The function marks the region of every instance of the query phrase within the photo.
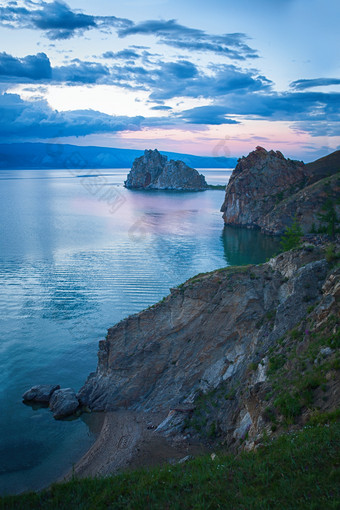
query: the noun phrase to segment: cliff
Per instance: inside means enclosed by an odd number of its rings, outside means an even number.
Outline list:
[[[144,155],[135,159],[133,163],[132,168],[124,184],[126,188],[135,189],[153,190],[157,189],[162,190],[172,190],[197,191],[204,190],[208,188],[207,184],[203,175],[199,174],[195,169],[189,167],[182,161],[176,161],[172,160],[168,161],[167,156],[160,154],[156,148],[155,150],[145,150]]]
[[[271,389],[270,375],[275,365],[281,370],[306,370],[307,379],[312,377],[326,356],[332,382],[322,395],[316,395],[324,409],[331,409],[338,402],[339,378],[334,375],[331,365],[337,355],[332,343],[338,327],[340,287],[339,282],[339,268],[326,261],[324,249],[306,245],[303,249],[284,253],[260,266],[228,267],[202,275],[198,275],[172,291],[163,301],[140,313],[129,317],[110,329],[106,339],[100,342],[97,371],[91,374],[78,395],[80,402],[93,410],[113,410],[125,408],[141,411],[170,411],[169,416],[157,429],[165,435],[183,432],[185,427],[193,434],[200,431],[219,437],[229,444],[248,438],[248,442],[255,441],[267,425],[266,410],[272,401],[279,424],[285,419],[284,404],[280,403],[280,384],[275,390]],[[313,357],[304,360],[304,369],[297,353],[297,367],[287,358],[292,349],[299,354],[306,352],[313,343]],[[301,412],[311,413],[314,395],[310,395],[309,407],[303,402],[296,404]],[[288,376],[284,376],[282,389],[288,386]],[[319,336],[317,345],[314,340],[321,330],[324,336]],[[283,345],[287,351],[282,354]]]
[[[340,214],[340,209],[338,203],[340,195],[340,150],[307,166],[302,162],[287,159],[278,151],[267,151],[261,147],[257,147],[255,151],[240,159],[233,172],[226,189],[225,199],[221,209],[225,224],[253,228],[260,228],[263,232],[276,235],[281,234],[292,222],[292,218],[296,215],[304,233],[310,232],[314,226],[317,229],[321,227],[319,215],[326,201],[330,199]]]

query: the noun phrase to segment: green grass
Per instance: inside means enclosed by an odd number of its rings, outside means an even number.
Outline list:
[[[225,191],[226,189],[226,185],[210,185],[212,184],[208,185],[208,189],[215,190],[221,190]]]
[[[297,433],[285,434],[254,452],[243,453],[238,456],[226,455],[218,452],[214,460],[209,456],[200,457],[181,465],[173,466],[169,465],[149,470],[140,470],[112,477],[80,480],[73,480],[64,484],[55,484],[51,488],[40,493],[34,493],[2,498],[0,508],[20,510],[29,509],[68,509],[73,508],[78,510],[93,509],[122,509],[126,510],[151,509],[205,509],[264,509],[297,509],[322,510],[339,508],[340,496],[339,473],[339,457],[340,429],[339,424],[330,422],[325,425],[310,426]]]

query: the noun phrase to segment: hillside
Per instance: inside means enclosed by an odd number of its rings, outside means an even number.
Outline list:
[[[40,509],[49,510],[74,508],[104,510],[109,508],[126,510],[163,509],[179,510],[194,509],[202,510],[220,508],[233,510],[264,509],[290,510],[295,509],[337,509],[340,496],[340,491],[337,483],[339,454],[340,426],[325,419],[320,425],[311,426],[298,433],[284,436],[271,443],[265,440],[263,446],[256,452],[249,452],[237,457],[220,451],[213,455],[195,459],[175,466],[169,465],[159,468],[129,472],[113,477],[79,480],[75,479],[65,484],[57,484],[42,492],[0,499],[1,507],[5,510],[29,509],[36,510]]]
[[[144,150],[120,149],[116,148],[76,146],[72,145],[51,143],[15,143],[11,144],[0,144],[0,169],[60,169],[77,168],[81,169],[90,168],[130,168],[135,158],[142,156]],[[171,159],[180,160],[190,166],[197,168],[231,168],[235,166],[236,162],[236,158],[204,157],[162,151],[162,153]]]
[[[332,153],[313,162],[306,164],[305,168],[309,176],[308,184],[312,184],[312,183],[324,178],[329,177],[336,173],[340,172],[340,152],[339,150]]]

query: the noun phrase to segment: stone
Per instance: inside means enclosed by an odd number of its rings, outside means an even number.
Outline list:
[[[333,350],[329,347],[325,347],[320,349],[320,354],[325,357],[326,357],[330,356],[333,352]]]
[[[79,402],[76,396],[75,391],[71,388],[62,388],[64,389],[59,389],[54,392],[50,400],[49,405],[55,419],[61,419],[69,416],[75,413],[79,407]]]
[[[201,191],[207,189],[208,186],[203,175],[199,174],[196,170],[188,166],[182,161],[168,160],[167,156],[163,155],[156,149],[154,150],[145,150],[144,155],[135,159],[135,160],[124,184],[126,188],[134,189],[153,190],[169,190],[192,191]]]
[[[26,402],[49,403],[50,399],[52,395],[56,390],[60,389],[60,385],[36,385],[31,388],[23,394],[22,399]]]
[[[185,415],[182,413],[174,410],[170,410],[167,417],[160,423],[156,429],[156,432],[160,432],[165,436],[173,435],[182,431],[185,419]]]
[[[238,427],[234,430],[233,437],[239,439],[244,439],[252,424],[252,420],[250,415],[249,412],[246,412],[240,422]]]
[[[188,455],[184,457],[179,460],[178,460],[177,464],[183,464],[187,462],[192,459],[194,458],[190,455]]]

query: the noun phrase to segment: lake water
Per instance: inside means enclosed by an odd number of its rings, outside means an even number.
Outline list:
[[[147,192],[126,190],[122,185],[129,170],[22,170],[0,171],[0,197],[1,219],[0,246],[0,375],[1,379],[0,414],[0,494],[41,488],[64,474],[95,440],[89,414],[72,421],[55,421],[48,409],[34,409],[21,403],[21,394],[34,384],[54,383],[79,390],[88,374],[96,369],[98,341],[106,336],[106,329],[128,315],[139,311],[156,302],[169,293],[169,289],[197,273],[228,265],[262,262],[277,249],[277,242],[254,231],[225,228],[219,210],[224,198],[224,191],[212,190],[197,193],[177,192]],[[226,184],[230,170],[201,169],[210,184]]]

